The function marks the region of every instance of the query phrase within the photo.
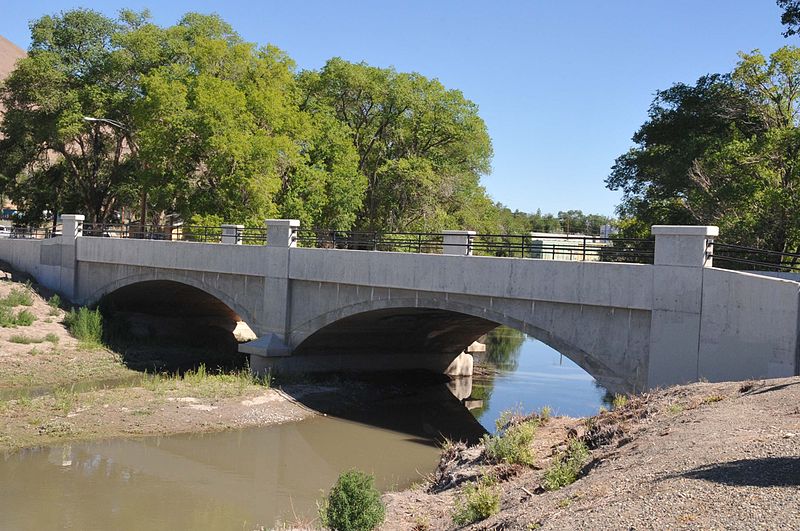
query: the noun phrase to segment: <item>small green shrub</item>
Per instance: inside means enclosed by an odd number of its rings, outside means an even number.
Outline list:
[[[48,342],[55,344],[59,342],[59,337],[54,333],[48,333],[43,339]]]
[[[613,409],[618,409],[624,407],[628,402],[628,397],[624,395],[616,394],[613,399],[612,406],[613,404]]]
[[[546,471],[544,476],[543,485],[547,490],[557,490],[576,481],[580,471],[589,456],[589,450],[585,443],[577,439],[573,438],[568,441],[567,449],[556,457],[556,458]]]
[[[54,309],[59,309],[61,306],[62,302],[59,295],[58,294],[54,294],[47,302],[50,307]]]
[[[64,323],[71,335],[82,342],[93,344],[100,344],[102,339],[102,317],[99,310],[91,310],[85,307],[81,307],[77,311],[72,310],[65,316]]]
[[[538,425],[537,421],[532,419],[513,424],[508,424],[495,435],[484,435],[482,441],[485,447],[486,456],[492,461],[498,463],[502,462],[514,464],[520,464],[530,466],[534,464],[534,456],[531,446]]]
[[[33,298],[31,294],[28,290],[15,288],[2,300],[2,304],[10,307],[21,306],[33,306]]]
[[[26,309],[19,312],[14,319],[16,325],[23,326],[30,326],[36,319],[33,313]]]
[[[485,519],[494,514],[498,513],[500,509],[500,493],[496,486],[493,478],[489,476],[483,476],[479,481],[466,485],[462,490],[460,496],[456,498],[455,506],[453,514],[453,520],[456,525],[464,525]]]
[[[323,525],[335,531],[368,531],[373,529],[383,522],[385,514],[385,509],[380,499],[380,493],[375,489],[373,476],[353,470],[341,474],[320,508],[320,515]]]
[[[42,343],[45,339],[38,338],[34,338],[24,335],[18,334],[10,336],[9,341],[18,344],[27,344]]]

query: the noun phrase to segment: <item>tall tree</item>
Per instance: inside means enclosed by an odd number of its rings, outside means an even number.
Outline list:
[[[777,4],[783,11],[781,18],[781,22],[786,28],[783,35],[787,37],[797,34],[800,29],[800,0],[777,0]]]
[[[767,58],[757,51],[740,55],[740,61],[732,74],[727,76],[705,76],[693,86],[679,84],[658,94],[649,112],[649,119],[634,136],[635,148],[618,158],[606,184],[611,188],[624,190],[624,197],[618,211],[629,220],[624,226],[630,232],[643,232],[655,223],[719,224],[727,239],[783,251],[796,251],[800,238],[798,153],[800,148],[798,113],[800,78],[800,49],[785,46]]]
[[[9,180],[3,185],[12,197],[27,208],[28,215],[34,221],[42,216],[42,209],[57,210],[62,207],[84,212],[90,221],[107,221],[122,198],[121,191],[132,178],[132,167],[126,153],[130,148],[130,131],[108,124],[129,122],[131,106],[135,91],[126,62],[115,43],[115,36],[130,29],[124,22],[113,20],[93,11],[78,9],[54,17],[44,16],[31,25],[32,43],[27,57],[21,60],[2,86],[0,97],[6,110],[1,128],[4,137],[0,142],[0,172]],[[105,121],[86,121],[101,116]]]
[[[477,199],[480,207],[492,204],[481,200],[486,195],[479,183],[480,176],[488,172],[492,149],[485,125],[477,113],[477,107],[458,91],[445,89],[439,82],[417,74],[399,73],[392,69],[383,69],[333,58],[318,72],[306,72],[300,77],[304,93],[304,108],[314,112],[330,112],[347,126],[358,155],[358,169],[367,179],[366,197],[357,222],[360,228],[372,230],[440,230],[453,216],[457,217]]]

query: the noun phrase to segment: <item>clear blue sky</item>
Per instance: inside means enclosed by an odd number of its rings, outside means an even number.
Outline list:
[[[185,11],[218,12],[248,41],[274,44],[288,52],[301,68],[319,68],[332,56],[434,76],[450,88],[458,88],[479,106],[494,144],[493,172],[482,181],[494,199],[519,210],[553,212],[574,208],[587,212],[611,214],[620,196],[605,189],[603,182],[615,158],[631,147],[631,136],[643,122],[654,92],[679,81],[692,82],[705,73],[730,71],[737,61],[736,51],[758,48],[768,54],[784,44],[800,44],[798,38],[784,39],[775,0],[616,0],[612,1],[580,0],[569,2],[534,0],[512,2],[460,1],[410,1],[402,2],[306,0],[302,2],[260,0],[196,1],[26,1],[0,0],[0,33],[25,49],[29,43],[28,22],[42,15],[77,7],[88,7],[113,15],[122,7],[150,9],[157,24],[174,24]]]

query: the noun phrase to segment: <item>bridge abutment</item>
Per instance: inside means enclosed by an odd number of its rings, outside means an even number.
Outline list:
[[[704,268],[711,267],[710,248],[719,231],[716,226],[652,226],[652,233],[655,237],[655,256],[653,270],[653,307],[651,313],[651,327],[647,384],[650,388],[699,380],[699,369],[700,338],[702,318],[703,276]]]

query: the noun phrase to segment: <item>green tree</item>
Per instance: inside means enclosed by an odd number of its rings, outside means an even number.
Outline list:
[[[383,69],[333,58],[318,72],[306,72],[300,77],[304,93],[304,108],[316,112],[332,112],[336,118],[347,126],[358,157],[358,170],[367,180],[366,196],[356,224],[362,229],[390,231],[417,230],[439,230],[455,220],[477,222],[464,211],[473,207],[490,216],[493,207],[479,184],[479,177],[488,172],[492,149],[485,125],[478,115],[476,106],[458,91],[446,89],[441,83],[417,74],[399,73],[392,69]]]
[[[777,0],[777,4],[783,11],[781,18],[781,22],[786,28],[783,34],[786,38],[787,37],[797,34],[800,29],[800,0]]]
[[[798,129],[798,87],[800,83],[800,49],[785,46],[767,58],[757,51],[740,54],[740,61],[732,74],[725,76],[716,75],[703,77],[693,86],[679,84],[658,94],[649,112],[649,119],[634,136],[637,146],[617,160],[607,183],[610,188],[623,190],[624,197],[618,211],[627,220],[621,225],[628,234],[642,233],[655,223],[698,224],[718,224],[726,240],[787,252],[798,250],[800,222],[798,215],[798,155],[800,148]]]
[[[126,22],[113,20],[93,11],[78,9],[55,16],[44,16],[30,25],[32,41],[28,56],[20,61],[0,90],[0,97],[6,110],[0,130],[4,134],[0,146],[0,173],[6,176],[2,187],[26,211],[30,221],[39,221],[43,210],[69,209],[86,213],[88,221],[106,221],[124,198],[122,194],[126,184],[131,181],[133,166],[125,153],[131,149],[130,131],[108,123],[128,123],[136,86],[127,58],[116,45],[117,36],[132,29]],[[84,117],[100,117],[114,122],[88,121]]]

